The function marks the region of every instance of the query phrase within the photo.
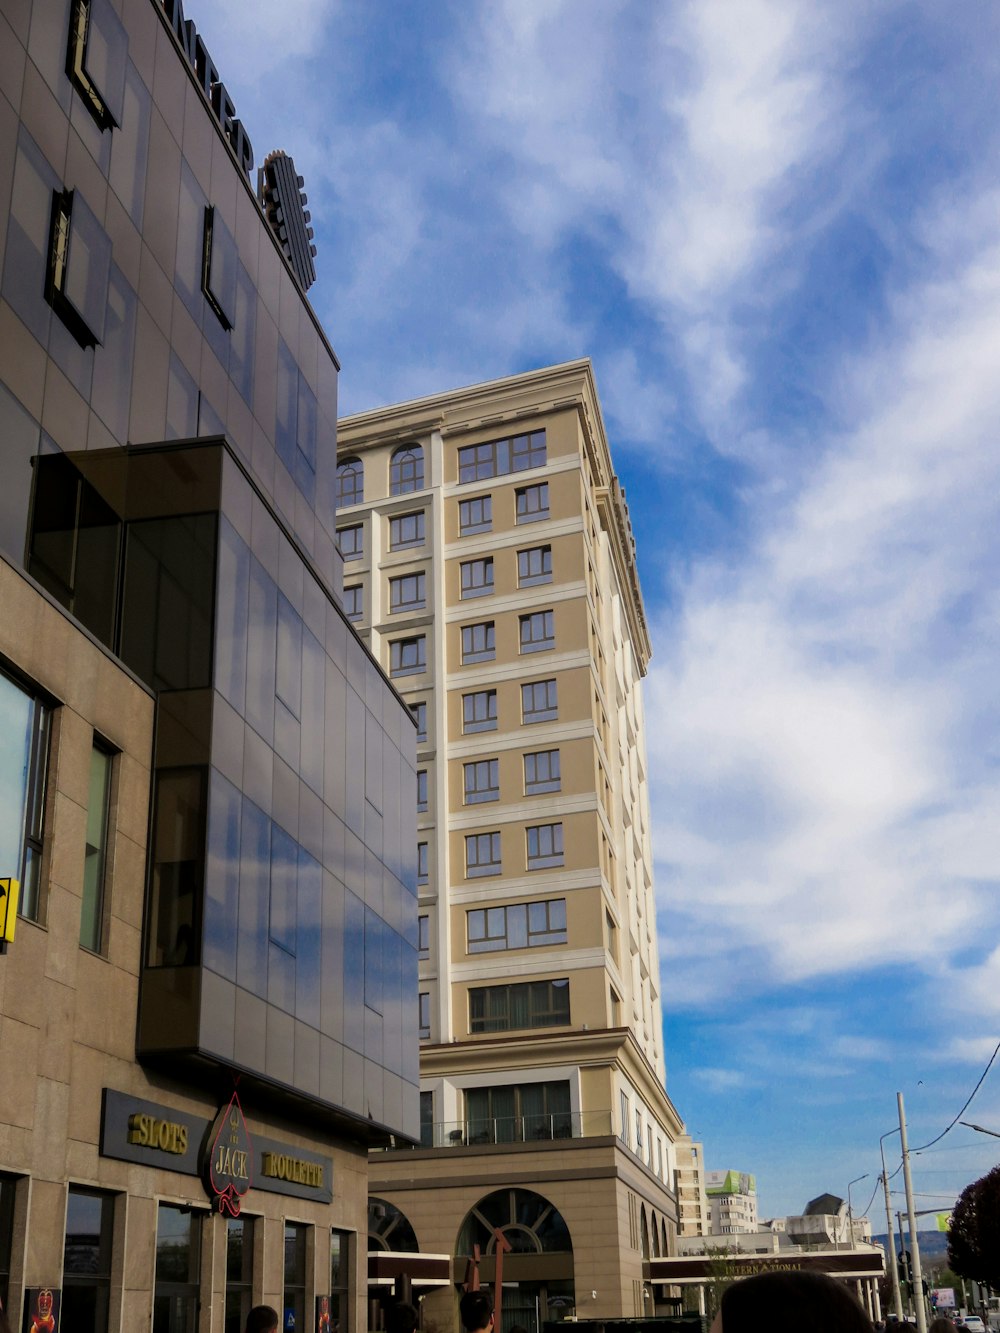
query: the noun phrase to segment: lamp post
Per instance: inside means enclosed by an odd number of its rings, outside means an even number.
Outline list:
[[[1000,1138],[1000,1133],[986,1128],[971,1122],[960,1121],[959,1123],[976,1131],[990,1136]]]
[[[915,1310],[918,1333],[927,1333],[926,1307],[923,1291],[922,1270],[911,1174],[903,1094],[897,1091],[897,1103],[900,1125],[900,1132],[903,1163],[904,1185],[906,1197],[911,1249],[911,1277],[913,1285]]]
[[[866,1173],[849,1182],[847,1187],[848,1195],[848,1214],[849,1236],[850,1247],[854,1249],[855,1240],[853,1228],[853,1215],[851,1199],[851,1189],[854,1184],[859,1182],[868,1178],[870,1173]]]
[[[887,1168],[885,1163],[884,1146],[884,1139],[900,1132],[897,1128],[883,1134],[880,1138],[880,1150],[882,1162],[882,1174],[887,1224],[887,1245],[895,1311],[897,1320],[903,1322],[903,1307],[896,1256]]]

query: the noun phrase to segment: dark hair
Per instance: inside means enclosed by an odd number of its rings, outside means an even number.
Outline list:
[[[872,1323],[856,1298],[843,1284],[823,1274],[804,1271],[780,1271],[761,1274],[734,1282],[723,1294],[721,1304],[723,1333],[752,1333],[765,1328],[771,1333],[855,1333],[872,1333]]]
[[[279,1321],[278,1312],[272,1307],[265,1305],[260,1305],[252,1308],[247,1317],[245,1333],[270,1333],[278,1327]]]
[[[419,1319],[418,1311],[414,1305],[403,1302],[397,1302],[386,1311],[385,1322],[386,1333],[413,1333],[417,1326]]]
[[[939,1314],[930,1324],[928,1329],[928,1333],[956,1333],[956,1324],[949,1318]]]
[[[6,1315],[2,1302],[0,1302],[0,1333],[12,1333],[11,1326]]]
[[[462,1325],[470,1333],[475,1333],[479,1330],[486,1328],[493,1312],[493,1303],[488,1293],[483,1290],[465,1292],[460,1301],[459,1310]]]

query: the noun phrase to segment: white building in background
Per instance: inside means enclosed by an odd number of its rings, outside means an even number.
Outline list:
[[[756,1183],[754,1175],[734,1170],[708,1171],[705,1176],[705,1189],[709,1210],[709,1232],[714,1235],[726,1236],[757,1231],[758,1221]]]

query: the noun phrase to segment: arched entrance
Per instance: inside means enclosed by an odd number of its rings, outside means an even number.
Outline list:
[[[503,1292],[501,1333],[512,1333],[517,1329],[540,1333],[544,1321],[562,1319],[575,1314],[572,1239],[562,1215],[545,1197],[530,1190],[506,1188],[485,1196],[468,1212],[458,1236],[455,1256],[471,1258],[478,1244],[480,1255],[480,1282],[493,1287],[495,1280],[496,1233],[498,1229],[512,1249],[504,1255],[502,1273]]]
[[[405,1215],[394,1205],[386,1200],[371,1196],[368,1201],[368,1251],[378,1250],[417,1253],[419,1249],[414,1229]]]

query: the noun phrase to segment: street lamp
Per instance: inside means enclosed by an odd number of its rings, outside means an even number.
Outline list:
[[[847,1187],[848,1195],[848,1213],[849,1235],[850,1247],[854,1249],[855,1240],[853,1228],[853,1214],[851,1200],[851,1189],[854,1184],[859,1182],[868,1178],[870,1173],[866,1173],[849,1182]]]
[[[990,1136],[1000,1138],[1000,1133],[970,1122],[960,1121],[959,1123],[976,1131]]]

